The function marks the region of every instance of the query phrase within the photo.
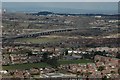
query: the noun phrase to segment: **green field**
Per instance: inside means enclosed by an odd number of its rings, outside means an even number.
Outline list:
[[[79,59],[81,60],[59,60],[59,64],[73,64],[86,63],[93,63],[93,61],[84,59]]]
[[[28,69],[36,67],[35,68],[45,67],[49,67],[50,65],[46,63],[41,63],[43,62],[39,63],[34,63],[20,64],[16,65],[4,66],[3,67],[4,70],[8,70],[19,69]],[[77,64],[82,63],[80,64],[84,63],[86,64],[87,63],[94,63],[90,60],[80,59],[82,60],[59,60],[58,63],[61,64]]]
[[[40,43],[49,42],[53,42],[61,40],[60,38],[52,38],[48,37],[50,38],[46,37],[44,38],[26,38],[16,39],[17,42],[21,42],[34,43]]]
[[[33,67],[38,68],[42,67],[40,68],[45,67],[51,66],[46,63],[28,63],[26,64],[19,64],[7,66],[5,66],[1,67],[5,70],[9,70],[18,69],[26,69],[35,68]]]

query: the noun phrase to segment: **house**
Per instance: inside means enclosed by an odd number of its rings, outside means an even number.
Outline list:
[[[27,63],[28,55],[29,54],[10,54],[10,59],[12,63],[13,64],[14,64]]]

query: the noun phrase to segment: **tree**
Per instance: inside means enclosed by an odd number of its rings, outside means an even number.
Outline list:
[[[99,66],[98,71],[103,71],[105,67],[106,66]]]
[[[69,50],[65,49],[65,55],[68,55],[68,51]]]
[[[49,57],[50,53],[49,52],[45,52],[42,57],[43,58],[42,61],[52,66],[53,67],[57,67],[58,65],[57,58],[55,57]]]
[[[89,75],[93,73],[90,72],[86,72],[85,74],[87,77],[91,76]]]
[[[76,75],[78,79],[78,76],[82,73],[78,71],[77,71]]]
[[[120,66],[118,69],[118,73],[120,76]]]
[[[43,59],[42,58],[43,62],[46,62],[48,60],[49,52],[45,52],[42,57]]]
[[[47,63],[51,65],[52,67],[56,68],[58,66],[58,62],[56,57],[51,57],[53,58],[49,58],[47,61]]]
[[[105,76],[101,79],[104,80],[110,80],[106,77],[108,76]]]
[[[115,71],[111,71],[112,75],[113,74],[117,73]]]
[[[119,58],[120,60],[120,53],[118,51],[116,57],[117,58]]]

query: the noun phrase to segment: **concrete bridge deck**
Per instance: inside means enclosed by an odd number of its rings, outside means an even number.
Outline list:
[[[46,31],[33,33],[29,34],[25,34],[11,37],[5,38],[3,38],[3,42],[5,40],[9,40],[21,38],[27,38],[40,36],[47,35],[49,35],[53,33],[57,33],[68,32],[75,30],[77,30],[77,28],[65,28],[67,29],[62,29],[48,30]]]

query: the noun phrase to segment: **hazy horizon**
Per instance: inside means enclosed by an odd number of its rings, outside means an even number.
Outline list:
[[[55,12],[64,13],[93,13],[98,14],[96,13],[110,14],[114,14],[118,13],[118,3],[116,2],[3,2],[2,5],[3,9],[5,9],[9,12],[32,12],[47,11]]]

